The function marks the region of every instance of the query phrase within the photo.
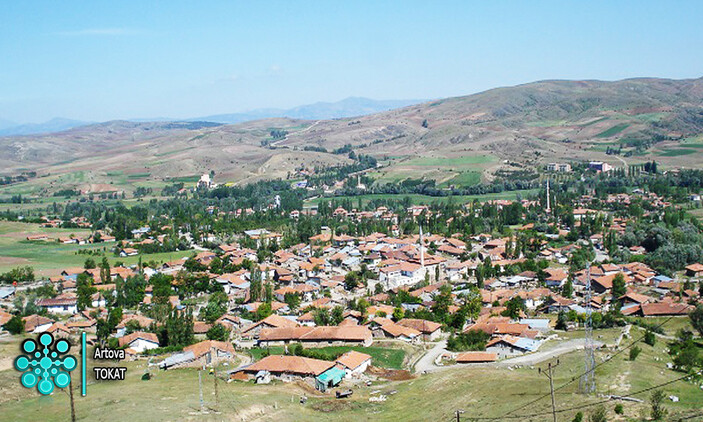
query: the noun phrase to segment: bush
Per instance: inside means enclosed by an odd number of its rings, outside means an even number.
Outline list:
[[[230,333],[227,328],[220,324],[215,324],[207,331],[206,335],[208,340],[227,341],[229,338]]]
[[[623,405],[619,403],[618,405],[617,403],[614,409],[614,412],[619,415],[622,415],[624,412],[624,407]]]
[[[600,406],[597,408],[590,414],[589,419],[590,422],[607,422],[607,412],[604,406]]]
[[[656,337],[654,332],[648,329],[645,334],[644,338],[644,342],[650,346],[654,346],[656,342]]]
[[[24,332],[24,322],[20,316],[15,315],[2,327],[12,334],[19,334]]]
[[[651,418],[654,420],[662,420],[668,413],[667,409],[663,407],[662,403],[665,397],[665,393],[661,390],[657,390],[652,393],[650,400],[651,402]]]
[[[641,353],[642,349],[637,346],[635,346],[631,348],[629,354],[629,360],[631,361],[635,361],[639,354]]]
[[[584,416],[582,412],[578,412],[574,417],[572,420],[572,422],[582,422],[583,420],[583,416]]]
[[[464,333],[459,333],[457,336],[451,335],[447,341],[447,349],[451,351],[478,351],[485,350],[486,344],[491,336],[480,330],[471,330]]]

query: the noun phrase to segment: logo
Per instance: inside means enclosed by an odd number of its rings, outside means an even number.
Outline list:
[[[42,333],[37,340],[29,339],[22,342],[21,349],[24,354],[19,355],[15,360],[14,365],[17,370],[24,372],[20,378],[22,385],[27,388],[37,387],[38,392],[43,395],[49,395],[56,387],[63,388],[69,385],[71,380],[70,373],[77,367],[77,359],[71,355],[66,355],[70,349],[70,344],[66,339],[61,339],[55,342],[53,336],[49,333]]]

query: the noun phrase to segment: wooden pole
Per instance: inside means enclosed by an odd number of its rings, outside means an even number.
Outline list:
[[[218,377],[216,368],[214,368],[214,389],[216,402],[216,406],[219,406],[218,384]]]
[[[72,379],[69,383],[69,394],[70,402],[71,416],[71,420],[72,422],[76,422],[76,417],[74,399],[72,384]]]

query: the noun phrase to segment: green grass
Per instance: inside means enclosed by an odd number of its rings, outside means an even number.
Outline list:
[[[390,369],[402,369],[403,363],[405,356],[405,351],[401,349],[378,347],[372,346],[368,347],[354,346],[330,346],[319,348],[310,348],[307,350],[314,350],[328,355],[326,360],[332,360],[337,356],[351,350],[355,350],[372,356],[372,365]],[[280,355],[284,353],[284,348],[280,345],[267,348],[254,348],[250,349],[250,353],[255,360],[260,360],[264,351],[268,350],[271,355]]]
[[[596,135],[596,137],[602,138],[609,137],[613,136],[621,132],[629,127],[631,125],[627,124],[623,123],[624,124],[618,124]]]
[[[474,417],[498,417],[521,406],[532,404],[516,413],[518,420],[536,422],[550,420],[549,382],[536,369],[547,364],[508,369],[483,366],[453,368],[403,381],[374,380],[371,386],[359,385],[353,387],[354,393],[350,399],[334,400],[334,390],[323,395],[297,382],[286,383],[275,381],[268,385],[256,385],[251,382],[219,382],[216,400],[213,377],[202,371],[202,395],[206,409],[215,409],[220,413],[197,414],[200,405],[197,369],[151,370],[154,379],[142,382],[140,378],[146,369],[147,360],[133,362],[100,362],[105,366],[127,366],[126,381],[96,382],[89,377],[88,393],[85,398],[76,393],[77,420],[105,421],[123,418],[132,420],[165,421],[173,420],[208,421],[234,420],[291,421],[451,421],[457,408],[465,410],[462,420],[470,420]],[[601,365],[605,358],[613,354],[612,350],[596,350],[596,386],[598,394],[631,395],[637,391],[680,378],[683,374],[666,369],[666,362],[670,362],[662,340],[653,347],[641,344],[642,352],[635,362],[627,360],[627,351]],[[0,370],[0,421],[44,421],[49,422],[70,420],[69,400],[67,394],[57,390],[52,396],[44,397],[19,385],[17,372],[11,369]],[[583,353],[579,351],[561,356],[554,374],[557,411],[603,401],[601,396],[585,396],[578,393],[578,376],[583,370]],[[666,400],[664,405],[669,411],[669,421],[700,410],[700,382],[677,381],[664,387],[666,395],[677,395],[681,400],[676,403]],[[641,420],[640,416],[648,413],[650,392],[634,395],[645,403],[622,402],[626,414],[621,418],[608,420]],[[21,337],[0,342],[0,351],[6,357],[18,349]],[[577,409],[559,413],[559,421],[572,421]],[[369,402],[369,397],[378,396],[379,392],[387,396],[387,401],[379,403]],[[611,417],[616,402],[612,401],[605,404]],[[632,336],[638,339],[642,334],[641,330],[633,327]],[[302,406],[297,399],[302,395],[308,396],[308,402]],[[594,407],[583,407],[586,419]],[[352,385],[345,379],[340,388],[347,388]],[[532,413],[544,414],[529,418]]]
[[[169,178],[168,181],[174,183],[180,183],[178,182],[187,183],[191,183],[198,182],[201,176],[199,175],[194,175],[190,176],[186,176]]]
[[[110,250],[116,243],[104,243],[88,245],[66,245],[53,241],[26,241],[26,236],[30,234],[47,233],[52,238],[67,237],[73,234],[79,237],[87,236],[91,231],[83,229],[60,229],[44,228],[38,225],[3,221],[0,224],[0,272],[5,272],[14,267],[28,265],[33,267],[38,275],[51,275],[58,274],[62,268],[82,266],[87,258],[91,257],[96,260],[102,258],[90,255],[78,254],[78,250],[95,250],[104,252],[111,264],[119,261],[129,265],[137,264],[140,257],[145,261],[165,262],[192,255],[193,251],[182,251],[148,254],[122,258],[115,256]]]
[[[415,158],[399,163],[399,165],[406,166],[440,167],[463,167],[468,165],[483,164],[493,162],[497,159],[491,155],[476,155],[474,156],[467,156],[455,158],[447,158],[427,157]]]
[[[665,151],[658,154],[660,156],[671,157],[689,155],[698,152],[697,150],[693,149],[670,149]]]
[[[474,171],[466,171],[458,174],[454,177],[447,181],[442,184],[444,186],[452,185],[459,186],[472,186],[480,183],[481,179],[481,173]]]
[[[323,201],[329,201],[333,199],[339,200],[348,199],[355,203],[360,198],[364,204],[376,199],[391,200],[396,200],[400,201],[408,197],[413,204],[429,204],[443,201],[468,202],[476,200],[483,201],[497,199],[515,199],[519,195],[524,198],[536,193],[535,188],[530,190],[510,191],[492,194],[467,195],[436,197],[418,194],[371,194],[356,196],[349,196],[327,197],[317,198],[306,201],[304,205],[316,205]]]
[[[150,174],[152,173],[146,172],[142,173],[137,173],[129,174],[127,175],[127,179],[131,179],[146,178],[152,175]]]

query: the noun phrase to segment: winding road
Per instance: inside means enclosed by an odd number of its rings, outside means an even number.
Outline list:
[[[415,373],[427,373],[440,371],[453,368],[466,367],[505,367],[517,365],[534,365],[547,360],[584,348],[585,343],[585,339],[575,339],[566,341],[549,350],[541,351],[491,363],[466,365],[464,364],[457,364],[438,366],[434,363],[440,355],[446,352],[446,340],[439,342],[420,359],[415,366]],[[601,347],[605,344],[595,340],[594,343],[597,348]]]

